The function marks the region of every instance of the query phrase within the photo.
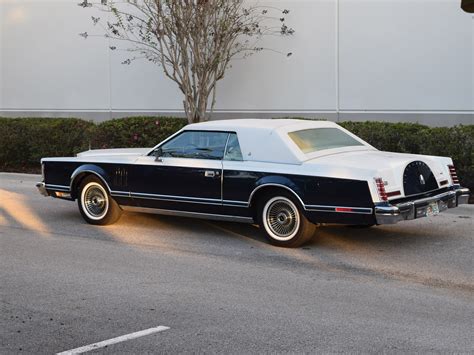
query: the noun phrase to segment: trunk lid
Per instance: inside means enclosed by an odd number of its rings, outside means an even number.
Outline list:
[[[312,165],[323,165],[328,167],[346,169],[362,172],[361,176],[363,176],[369,181],[369,185],[371,192],[375,191],[374,197],[378,198],[378,193],[375,187],[374,178],[382,178],[385,188],[390,200],[415,195],[445,187],[451,184],[449,173],[448,165],[453,163],[450,158],[380,151],[374,150],[369,151],[349,152],[318,157],[305,163]]]

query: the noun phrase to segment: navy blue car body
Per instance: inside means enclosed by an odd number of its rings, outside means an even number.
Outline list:
[[[42,160],[43,180],[38,186],[43,195],[78,201],[81,212],[88,222],[99,224],[116,220],[110,216],[112,210],[118,216],[122,210],[127,210],[263,224],[271,242],[284,246],[296,246],[307,240],[313,224],[334,223],[368,226],[396,222],[438,213],[468,201],[469,191],[460,187],[450,158],[421,156],[380,152],[334,123],[292,120],[227,120],[190,125],[153,148],[147,149],[95,150],[82,153],[73,158],[46,158]]]

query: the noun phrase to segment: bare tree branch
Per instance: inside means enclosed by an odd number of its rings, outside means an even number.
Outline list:
[[[102,0],[98,3],[92,3],[88,0],[82,0],[79,6],[86,8],[94,6],[110,14],[113,19],[105,22],[97,17],[92,17],[94,25],[100,24],[105,36],[111,39],[129,42],[133,47],[127,50],[141,54],[125,61],[128,65],[135,59],[144,58],[161,66],[166,77],[176,82],[184,97],[183,105],[189,122],[197,122],[207,119],[209,100],[211,105],[210,114],[213,112],[216,102],[217,83],[224,78],[226,71],[231,65],[232,59],[244,59],[255,53],[268,50],[283,54],[257,44],[266,36],[290,36],[294,34],[294,30],[286,25],[286,20],[289,10],[260,6],[245,6],[242,0]],[[87,39],[89,34],[85,32],[80,35]]]

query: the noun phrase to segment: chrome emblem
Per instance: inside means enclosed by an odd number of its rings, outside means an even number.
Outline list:
[[[423,175],[420,174],[419,178],[420,182],[421,185],[425,185],[425,180],[423,176]]]

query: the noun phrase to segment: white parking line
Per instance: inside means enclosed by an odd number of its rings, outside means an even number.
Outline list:
[[[160,332],[170,329],[169,327],[165,326],[160,326],[152,328],[124,335],[118,337],[103,341],[66,351],[55,354],[58,355],[66,355],[79,354],[87,352],[93,350],[101,348],[114,344],[130,340]]]

